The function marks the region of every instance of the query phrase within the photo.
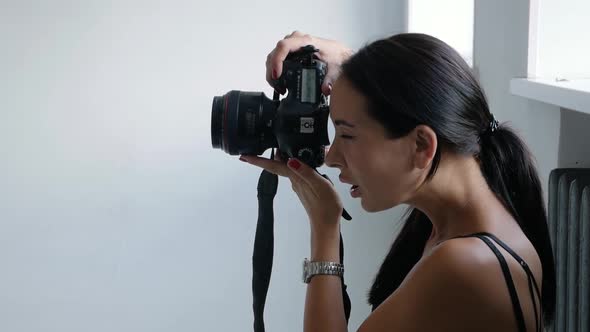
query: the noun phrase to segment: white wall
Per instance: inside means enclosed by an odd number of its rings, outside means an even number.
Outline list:
[[[200,1],[4,1],[0,2],[0,257],[0,331],[246,331],[251,329],[251,255],[256,219],[256,184],[259,171],[210,146],[210,117],[212,97],[234,89],[271,92],[264,80],[264,58],[279,38],[295,29],[342,40],[357,48],[366,41],[403,30],[405,22],[403,1],[370,0],[364,1]],[[301,260],[309,254],[308,227],[305,213],[285,180],[276,199],[276,233],[275,266],[266,311],[267,331],[301,331],[305,288],[300,279]],[[356,328],[369,313],[365,293],[392,240],[400,210],[370,215],[361,212],[358,202],[347,197],[347,187],[337,185],[346,206],[356,220],[343,226],[346,248],[347,281],[353,303],[351,330]]]

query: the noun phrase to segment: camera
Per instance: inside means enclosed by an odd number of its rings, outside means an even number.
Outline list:
[[[313,45],[308,45],[288,55],[283,63],[283,75],[270,83],[278,91],[288,90],[287,96],[279,101],[279,94],[275,92],[273,99],[269,99],[263,92],[249,92],[233,90],[222,96],[213,97],[211,124],[212,148],[221,149],[231,155],[260,155],[270,148],[277,148],[281,159],[296,158],[313,168],[321,167],[325,158],[325,146],[330,145],[327,127],[329,112],[327,97],[321,93],[321,85],[326,75],[327,65],[314,55],[318,50]]]

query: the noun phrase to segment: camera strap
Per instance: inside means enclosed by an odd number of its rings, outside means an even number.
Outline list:
[[[260,176],[257,189],[258,193],[258,218],[252,259],[253,267],[252,289],[253,293],[254,329],[255,332],[264,332],[264,309],[269,286],[272,269],[274,248],[274,222],[273,201],[277,191],[278,183],[278,176],[267,171],[263,170]],[[343,301],[346,320],[348,324],[351,310],[351,303],[348,295],[346,291],[347,287],[344,283],[344,278],[341,279]],[[340,233],[340,263],[343,264],[344,254],[342,235]],[[352,220],[347,212],[343,209],[343,217],[348,220]],[[274,159],[274,148],[271,153],[271,159]],[[329,180],[324,174],[323,176]]]

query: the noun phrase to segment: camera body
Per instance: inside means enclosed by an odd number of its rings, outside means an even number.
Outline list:
[[[220,148],[231,155],[244,154],[261,155],[267,148],[276,148],[283,159],[296,158],[314,168],[321,166],[325,158],[325,146],[329,145],[327,126],[329,111],[327,99],[321,92],[321,85],[325,77],[327,69],[326,64],[316,58],[314,53],[318,51],[315,47],[308,45],[293,53],[289,54],[283,63],[283,71],[281,77],[271,83],[276,90],[288,90],[287,96],[281,100],[276,92],[272,101],[261,92],[245,92],[234,90],[223,96],[214,96],[212,111],[212,148]]]

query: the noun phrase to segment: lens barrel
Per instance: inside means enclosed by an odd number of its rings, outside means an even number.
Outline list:
[[[261,92],[246,92],[234,90],[222,96],[214,96],[212,105],[211,126],[211,138],[213,148],[221,149],[230,155],[249,154],[261,155],[267,148],[278,147],[273,131],[274,119],[279,103],[268,98]]]
[[[216,149],[221,149],[222,147],[223,123],[225,98],[223,97],[217,96],[213,98],[212,112],[211,123],[211,131],[212,147]]]

